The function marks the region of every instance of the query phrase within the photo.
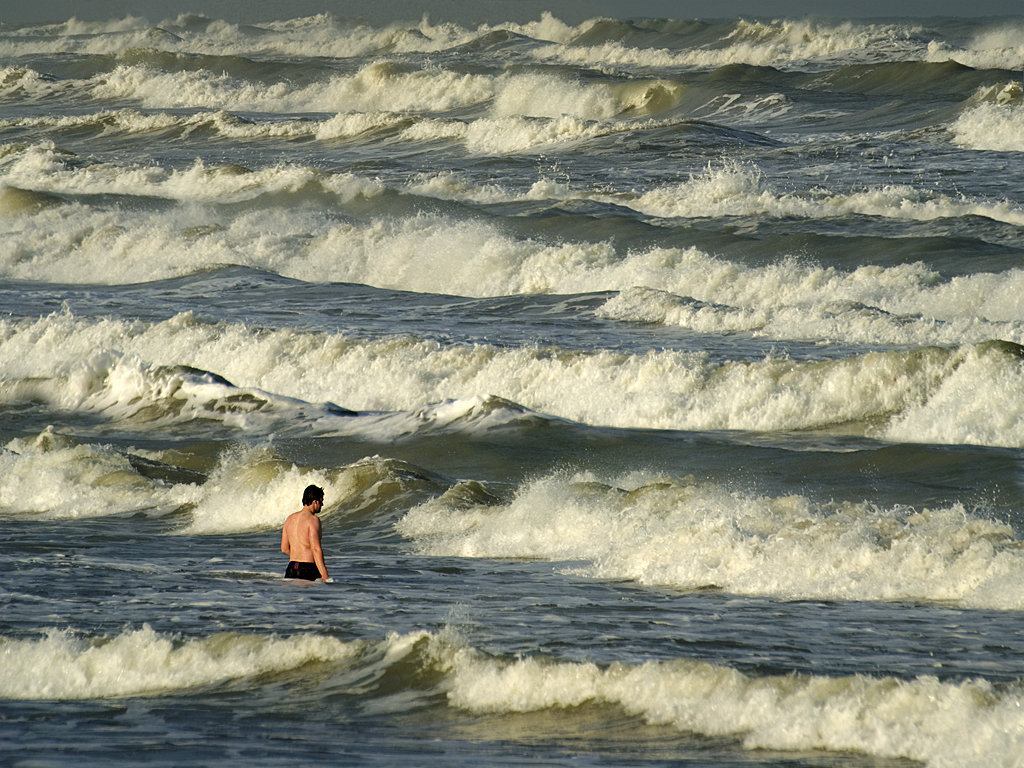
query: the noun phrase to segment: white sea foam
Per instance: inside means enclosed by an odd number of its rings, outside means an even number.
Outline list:
[[[56,629],[39,639],[0,639],[0,696],[10,699],[63,700],[149,696],[298,671],[308,664],[327,664],[342,668],[359,663],[387,667],[412,658],[442,677],[440,684],[453,707],[479,714],[503,714],[563,709],[591,704],[611,704],[650,723],[708,735],[734,737],[748,749],[853,751],[881,757],[903,757],[922,761],[932,768],[974,768],[1015,764],[1024,730],[1020,704],[1024,695],[1019,684],[996,686],[981,680],[947,684],[928,676],[906,681],[893,678],[797,676],[755,678],[724,666],[686,660],[604,665],[523,658],[512,661],[495,660],[458,641],[451,632],[393,634],[375,644],[308,634],[289,637],[227,633],[196,639],[161,634],[147,626],[108,637],[85,637]]]
[[[919,316],[924,323],[909,335],[893,317],[880,341],[894,343],[974,341],[999,337],[1018,340],[1013,321],[1021,317],[1019,273],[979,274],[942,283],[919,264],[888,268],[864,267],[848,274],[791,261],[750,269],[691,249],[659,248],[619,253],[608,243],[550,243],[512,238],[484,221],[461,222],[428,215],[356,225],[303,209],[274,208],[228,215],[201,203],[255,200],[266,194],[314,194],[343,203],[380,194],[388,188],[379,181],[296,166],[276,166],[253,172],[196,163],[182,170],[104,165],[73,168],[51,144],[9,153],[0,160],[5,190],[0,196],[0,208],[7,209],[0,246],[0,273],[7,277],[62,282],[143,282],[225,264],[239,264],[306,280],[348,281],[396,289],[481,296],[530,292],[565,293],[629,289],[639,285],[743,312],[765,313],[795,307],[831,313],[843,301],[905,317]],[[915,189],[894,187],[853,193],[777,193],[768,187],[755,167],[713,168],[685,183],[637,194],[573,190],[543,179],[523,193],[493,187],[461,189],[450,184],[413,179],[403,191],[480,201],[531,200],[560,195],[630,206],[659,218],[744,215],[799,216],[814,219],[855,214],[922,221],[951,217],[980,216],[1015,225],[1024,224],[1024,210],[1009,201],[987,202],[933,195]],[[181,200],[173,210],[127,211],[61,204],[62,196],[107,193]],[[578,128],[576,117],[536,123],[508,117],[508,127],[535,141],[563,125]],[[832,329],[807,327],[810,337],[832,338]],[[629,315],[629,307],[612,304],[607,313]],[[459,132],[470,137],[474,128],[459,122]],[[482,140],[492,140],[500,131],[487,129]],[[33,197],[35,204],[26,204],[20,190]],[[842,321],[833,332],[844,334]]]
[[[68,90],[68,85],[53,78],[48,77],[37,71],[20,67],[0,67],[0,97],[5,98],[16,96],[23,100],[29,100],[59,93]]]
[[[929,42],[925,60],[935,62],[953,61],[977,69],[999,69],[1018,71],[1024,58],[1024,24],[1018,19],[1006,18],[977,33],[972,40],[962,46],[943,41],[935,40]]]
[[[166,514],[197,500],[201,494],[195,486],[170,484],[144,477],[132,465],[124,453],[103,445],[79,444],[49,428],[33,439],[21,438],[9,442],[0,452],[0,513],[7,515],[36,515],[52,518],[74,518],[142,512],[153,515]]]
[[[983,103],[962,114],[951,126],[957,144],[970,149],[1003,152],[1024,152],[1024,106],[1008,104]]]
[[[127,19],[114,27],[73,21],[46,37],[25,36],[2,41],[9,58],[34,53],[120,54],[122,63],[110,71],[83,82],[59,81],[29,70],[5,69],[2,80],[23,99],[44,97],[56,90],[71,89],[100,100],[131,100],[148,109],[203,107],[220,110],[279,112],[435,112],[492,102],[496,118],[512,115],[558,117],[566,113],[586,120],[607,119],[626,110],[642,113],[655,102],[660,110],[672,104],[682,90],[677,84],[639,81],[588,85],[543,74],[467,74],[429,66],[419,69],[385,59],[373,60],[354,73],[337,75],[298,86],[283,82],[268,84],[213,69],[161,69],[144,64],[146,51],[209,55],[350,57],[443,51],[499,29],[551,43],[534,48],[532,55],[544,61],[556,60],[598,67],[705,68],[737,64],[807,67],[809,62],[873,60],[880,54],[891,60],[943,59],[940,53],[924,49],[919,31],[895,25],[826,24],[806,21],[738,22],[726,39],[705,48],[667,49],[635,48],[616,40],[588,46],[571,43],[600,20],[570,28],[547,13],[539,22],[523,25],[506,24],[467,30],[451,24],[432,25],[424,19],[416,29],[397,25],[374,29],[362,25],[338,24],[323,16],[270,24],[258,38],[227,22],[213,22],[203,29],[151,28],[144,21]]]
[[[741,19],[723,31],[724,37],[710,45],[680,49],[633,47],[616,39],[589,45],[576,43],[603,21],[595,18],[573,26],[545,12],[537,21],[522,24],[506,23],[469,28],[451,23],[432,23],[427,19],[374,27],[321,15],[263,23],[257,36],[248,28],[220,20],[196,26],[183,17],[152,21],[135,17],[102,22],[87,22],[72,18],[65,23],[23,29],[22,34],[3,39],[0,56],[11,61],[20,56],[57,53],[109,55],[149,49],[184,54],[291,57],[366,57],[384,52],[400,54],[441,52],[467,44],[498,30],[551,44],[538,46],[532,54],[541,59],[611,67],[717,67],[735,63],[802,67],[836,59],[874,61],[881,55],[890,60],[957,61],[976,68],[1017,69],[1021,51],[1019,24],[1011,19],[992,25],[963,46],[929,38],[929,33],[915,25],[797,20],[754,21]]]
[[[610,318],[685,325],[693,318],[689,311],[677,312],[674,300],[643,306],[652,296],[628,291],[637,285],[707,305],[693,326],[695,330],[739,329],[779,338],[806,338],[893,344],[955,343],[996,338],[1022,342],[1021,273],[980,274],[943,281],[919,263],[885,268],[870,266],[848,272],[792,260],[766,266],[750,267],[710,256],[696,249],[660,248],[618,254],[609,243],[553,243],[513,240],[488,225],[475,222],[458,223],[422,217],[393,226],[381,224],[361,231],[349,226],[335,227],[310,249],[307,264],[293,261],[291,275],[309,281],[330,274],[334,279],[396,289],[481,296],[534,293],[579,293],[615,290],[628,292],[623,298],[611,301],[601,313]]]
[[[208,166],[199,158],[186,168],[168,170],[155,166],[124,166],[97,164],[77,169],[69,167],[66,157],[49,142],[0,157],[3,175],[0,179],[0,213],[4,213],[3,193],[10,188],[61,194],[115,194],[178,200],[183,203],[232,202],[251,200],[262,195],[310,190],[336,195],[339,202],[347,202],[358,196],[374,197],[386,188],[379,182],[350,174],[327,174],[306,166],[282,165],[252,171],[234,166]],[[86,240],[80,244],[88,253],[92,234],[109,237],[127,232],[135,216],[124,216],[116,210],[106,211],[82,208],[55,212],[43,225],[77,230],[66,234]],[[194,225],[198,210],[180,210],[175,212],[155,213],[144,218],[145,227],[154,229],[153,236],[157,241],[172,234],[173,227]],[[210,117],[214,121],[228,118],[221,115]]]
[[[279,529],[287,515],[298,510],[302,489],[311,483],[324,488],[326,505],[322,519],[327,519],[340,510],[349,517],[385,504],[402,494],[409,485],[428,484],[431,492],[440,493],[443,489],[427,473],[395,460],[369,457],[351,465],[327,469],[302,468],[283,460],[265,447],[240,446],[220,456],[220,464],[198,491],[190,522],[176,531],[179,535],[218,534],[275,529]]]
[[[835,193],[824,189],[798,193],[781,193],[771,189],[758,168],[751,166],[727,165],[721,168],[707,168],[704,173],[680,184],[658,188],[644,193],[633,201],[623,201],[626,205],[651,216],[692,218],[752,215],[757,214],[779,217],[791,216],[814,219],[854,215],[874,216],[899,220],[923,221],[970,216],[978,216],[1019,226],[1024,225],[1024,207],[1007,200],[995,202],[955,198],[906,185],[892,185],[863,191]]]
[[[691,285],[691,293],[708,298],[700,300],[645,288],[627,289],[608,301],[597,313],[610,319],[680,326],[704,333],[749,332],[762,337],[825,340],[870,344],[951,344],[997,338],[1016,340],[1021,337],[1022,325],[1008,317],[1017,301],[1012,293],[1021,276],[1015,270],[1002,276],[1010,285],[1000,286],[998,275],[981,275],[931,286],[927,270],[918,265],[891,269],[887,274],[875,273],[892,288],[892,294],[869,296],[864,274],[828,274],[830,270],[791,263],[757,273],[769,278],[763,288],[789,274],[788,288],[807,287],[811,301],[801,302],[794,291],[791,302],[742,301],[753,296],[717,295],[704,289],[700,282]],[[721,269],[699,269],[699,280],[723,279],[722,291],[740,290],[752,275],[732,264],[720,264]],[[959,311],[963,299],[977,303],[980,311],[974,316]],[[838,288],[847,295],[826,299],[827,286]],[[925,302],[930,294],[937,302],[928,306]],[[993,293],[986,297],[982,292],[989,285]]]
[[[177,531],[183,534],[218,534],[279,528],[287,516],[299,508],[302,488],[312,483],[325,488],[325,496],[330,498],[331,506],[335,506],[339,497],[335,486],[323,471],[303,469],[281,459],[265,447],[239,446],[222,454],[215,470],[197,492],[190,522]]]
[[[146,18],[128,17],[107,21],[85,21],[73,18],[63,23],[26,29],[26,34],[4,39],[0,54],[7,57],[55,53],[98,55],[115,55],[139,49],[198,54],[290,57],[295,56],[333,56],[342,58],[368,55],[380,50],[394,50],[404,52],[430,52],[447,48],[472,38],[474,34],[450,25],[431,26],[425,20],[420,27],[398,24],[375,28],[360,24],[337,23],[325,14],[309,17],[268,22],[261,27],[263,34],[253,35],[245,28],[227,21],[215,20],[203,26],[190,25],[187,17],[161,19],[155,26]]]
[[[799,20],[780,20],[769,22],[739,20],[729,35],[714,45],[680,50],[637,48],[613,40],[597,45],[551,45],[537,49],[534,54],[541,59],[568,62],[576,65],[655,68],[712,68],[735,64],[784,67],[788,66],[805,67],[812,63],[819,64],[839,58],[844,62],[860,60],[869,61],[881,51],[888,60],[918,60],[926,54],[926,49],[915,36],[914,31],[898,25],[858,24],[850,22],[833,24]]]
[[[187,521],[173,529],[176,534],[201,535],[279,529],[285,517],[298,509],[302,488],[312,483],[324,488],[328,503],[324,513],[325,519],[342,509],[347,516],[388,503],[412,489],[441,494],[447,487],[447,480],[396,460],[369,457],[350,465],[324,469],[299,466],[278,456],[268,445],[236,445],[215,457],[201,460],[211,466],[204,473],[175,469],[182,456],[176,451],[133,449],[129,452],[107,446],[79,442],[49,427],[36,437],[14,439],[0,449],[0,514],[6,517],[79,518],[143,513],[158,516],[188,511]],[[431,410],[435,418],[459,419],[475,409],[469,405],[447,404]],[[181,482],[152,479],[138,469],[136,464],[160,469],[169,475],[181,473]],[[362,429],[380,432],[381,427],[372,423]],[[453,411],[440,418],[436,411]],[[423,417],[418,424],[429,423],[429,417]]]
[[[679,121],[645,120],[599,121],[568,114],[547,118],[516,116],[493,117],[483,116],[470,120],[411,116],[390,112],[344,112],[322,120],[293,120],[250,122],[223,111],[197,113],[182,117],[160,113],[145,115],[132,108],[95,113],[87,116],[47,117],[0,121],[0,126],[53,128],[92,127],[97,130],[135,134],[172,131],[186,135],[194,130],[208,129],[232,139],[287,138],[312,138],[328,142],[383,131],[394,131],[394,140],[410,144],[441,141],[462,145],[471,153],[485,155],[514,154],[567,146],[575,142],[669,126]],[[209,184],[218,171],[197,159],[192,169],[166,171],[152,164],[142,168],[97,164],[71,170],[70,158],[49,142],[26,148],[4,146],[1,183],[29,188],[54,187],[95,193],[116,192],[185,199],[219,196],[221,184]],[[286,164],[241,174],[233,168],[236,187],[240,182],[259,193],[262,184],[273,186],[276,178],[296,173],[309,175],[312,170]],[[206,179],[188,178],[199,169],[205,169]],[[328,174],[318,173],[319,178],[329,178]]]
[[[675,104],[682,86],[668,82],[642,80],[619,84],[584,84],[552,75],[530,74],[471,75],[435,68],[415,69],[389,61],[376,61],[349,75],[339,75],[298,88],[282,83],[263,84],[209,71],[159,72],[141,65],[122,65],[89,81],[74,84],[78,92],[87,92],[97,101],[128,101],[148,110],[199,108],[211,111],[183,116],[143,115],[132,109],[112,110],[91,115],[46,116],[4,121],[0,125],[63,128],[94,125],[132,133],[178,128],[186,133],[206,125],[231,138],[314,136],[324,141],[400,124],[416,114],[432,115],[477,106],[476,119],[468,122],[432,119],[414,125],[415,130],[404,135],[407,140],[438,138],[465,138],[472,151],[516,152],[539,144],[585,138],[598,129],[589,124],[627,115],[631,118],[660,112]],[[547,118],[556,127],[565,116],[579,120],[579,127],[547,128],[557,135],[542,140],[502,142],[501,134],[512,119]],[[273,113],[337,113],[335,118],[322,121],[278,121],[254,123],[231,117],[230,111]],[[7,73],[16,88],[42,98],[58,87],[70,88],[69,83],[56,84],[31,71],[19,77]],[[642,126],[629,122],[615,126],[615,130],[634,130]],[[461,125],[474,132],[470,137],[459,136],[456,130]]]
[[[535,150],[635,130],[638,126],[631,124],[610,124],[587,121],[571,115],[548,119],[532,119],[520,117],[482,118],[469,122],[433,119],[419,120],[401,133],[405,141],[422,142],[441,140],[463,143],[470,152],[482,155],[523,153]]]
[[[913,403],[883,430],[884,437],[891,440],[942,443],[966,443],[982,445],[1024,446],[1024,379],[1020,363],[1008,365],[996,355],[969,354],[958,367],[935,388],[926,399]],[[987,407],[994,402],[1000,403],[998,410]]]
[[[60,116],[45,115],[19,119],[0,120],[0,127],[59,129],[74,128],[93,128],[106,134],[122,133],[127,134],[159,133],[173,131],[185,136],[196,130],[209,129],[227,138],[240,139],[276,138],[300,138],[311,137],[325,141],[350,138],[377,131],[404,128],[410,124],[411,118],[392,112],[344,112],[323,120],[280,120],[257,122],[242,119],[226,111],[201,111],[186,115],[176,115],[164,112],[144,113],[134,109],[118,109],[82,115]]]
[[[787,599],[848,600],[941,600],[972,607],[1020,610],[1024,605],[1024,555],[1009,526],[965,513],[961,507],[916,510],[904,508],[879,509],[867,503],[818,504],[802,496],[764,497],[686,479],[628,476],[606,486],[589,475],[557,475],[523,485],[512,502],[502,506],[451,506],[444,496],[414,507],[397,525],[398,532],[411,539],[422,553],[439,557],[520,558],[581,562],[572,572],[593,577],[694,590],[714,586],[731,593]]]
[[[388,24],[375,27],[322,14],[308,17],[270,21],[259,26],[261,34],[255,35],[246,27],[220,20],[200,26],[190,24],[187,17],[168,18],[157,21],[155,26],[146,18],[130,17],[108,21],[84,21],[72,18],[64,23],[25,28],[21,35],[3,40],[0,57],[11,58],[33,54],[63,53],[100,55],[125,53],[137,49],[152,49],[171,52],[222,55],[289,57],[331,57],[344,58],[373,55],[379,52],[410,53],[433,53],[469,43],[495,30],[505,30],[534,39],[568,43],[596,22],[589,21],[577,26],[568,25],[545,12],[539,20],[523,24],[482,25],[469,29],[453,23],[432,23],[425,17],[418,22]]]
[[[7,128],[19,127],[70,128],[97,126],[108,132],[119,131],[129,133],[137,133],[164,130],[170,128],[181,127],[185,130],[194,125],[213,124],[217,116],[206,114],[191,115],[183,118],[165,113],[147,115],[135,110],[123,109],[80,115],[45,115],[22,119],[11,119],[0,121],[0,126]]]
[[[1024,226],[1024,209],[1011,201],[955,197],[905,185],[892,185],[855,191],[808,190],[784,191],[774,190],[755,165],[728,164],[709,168],[685,182],[638,190],[622,190],[551,187],[548,196],[555,194],[624,206],[654,218],[699,218],[733,216],[797,217],[814,220],[857,215],[900,221],[932,221],[975,216],[1017,226]],[[316,186],[346,202],[358,194],[371,196],[385,189],[381,182],[348,174],[330,174],[305,166],[279,165],[251,171],[230,167],[209,166],[199,160],[184,169],[165,170],[157,166],[134,167],[109,164],[75,165],[50,142],[20,149],[11,147],[0,159],[0,183],[16,188],[55,194],[127,194],[177,199],[183,202],[215,200],[230,202],[276,192],[292,192]],[[369,130],[396,127],[406,141],[450,140],[464,142],[469,150],[483,154],[526,151],[543,145],[565,143],[643,129],[663,123],[607,123],[588,121],[569,115],[547,120],[519,117],[481,118],[471,122],[437,119],[401,120],[383,114],[341,115],[323,122],[270,124],[258,128],[223,113],[215,113],[178,122],[180,128],[211,124],[229,133],[291,132],[326,137],[354,136]],[[145,130],[168,125],[170,118],[158,115],[145,117],[128,109],[95,119]],[[1017,122],[1016,108],[983,104],[960,119],[968,121],[985,109],[989,120]],[[528,194],[504,192],[505,199],[543,199],[544,178]],[[149,222],[149,228],[158,228],[192,212],[177,212]],[[485,199],[469,187],[464,199]],[[117,224],[116,210],[106,214]],[[60,223],[43,220],[38,224],[55,226]],[[449,188],[444,196],[459,199]],[[429,192],[421,183],[415,189]]]
[[[102,321],[76,340],[88,345],[88,337],[107,342],[90,350],[76,345],[74,338],[66,338],[52,345],[36,334],[48,324],[44,321],[27,330],[28,334],[9,338],[11,353],[26,345],[38,345],[67,355],[46,368],[48,375],[20,377],[17,372],[20,365],[14,357],[5,357],[6,366],[0,382],[0,402],[42,401],[60,409],[101,414],[113,420],[158,425],[207,419],[242,428],[298,417],[312,424],[318,419],[334,417],[343,411],[329,403],[314,404],[249,388],[240,388],[214,374],[179,365],[161,366],[145,362],[135,354],[121,352],[125,347],[107,334],[118,334],[119,323]],[[121,327],[126,334],[145,333],[144,326]]]
[[[628,83],[598,83],[586,85],[561,77],[536,73],[512,76],[504,75],[496,84],[492,114],[497,117],[517,116],[558,118],[566,114],[586,120],[609,120],[625,112],[632,114],[645,113],[650,104],[657,103],[661,109],[671,106],[678,98],[683,89],[680,85],[665,81],[634,80]]]
[[[906,681],[892,678],[797,676],[754,678],[728,667],[689,660],[650,662],[641,665],[550,662],[529,658],[503,663],[464,648],[447,653],[453,683],[449,698],[452,705],[477,713],[504,713],[562,709],[589,704],[613,704],[652,723],[716,737],[733,736],[749,749],[850,752],[923,761],[930,768],[983,768],[1018,765],[1024,738],[1024,689],[1017,683],[1000,688],[984,681],[942,682],[932,676]]]
[[[66,631],[53,630],[40,640],[0,639],[0,697],[8,699],[74,699],[142,696],[222,683],[235,679],[292,671],[312,662],[344,662],[361,654],[367,645],[361,641],[343,642],[331,637],[312,635],[285,637],[224,633],[196,639],[183,639],[155,632],[148,626],[112,637],[85,638]]]
[[[445,141],[465,144],[469,151],[482,154],[509,154],[620,133],[637,132],[679,124],[680,120],[637,119],[662,112],[676,104],[682,89],[678,84],[643,80],[619,85],[598,84],[583,86],[555,76],[521,75],[471,79],[450,73],[395,71],[393,64],[376,63],[354,76],[283,93],[279,87],[243,84],[227,76],[205,73],[149,74],[145,69],[119,70],[116,78],[103,78],[98,98],[131,100],[148,109],[200,107],[205,110],[186,115],[141,112],[136,109],[107,110],[85,115],[37,116],[0,120],[0,127],[60,129],[91,127],[106,134],[175,131],[185,136],[199,129],[212,129],[224,137],[240,139],[312,137],[322,141],[353,138],[369,132],[396,129],[402,142]],[[792,106],[779,95],[745,101],[737,96],[711,98],[702,116],[711,119],[727,119],[733,123],[755,122],[787,112]],[[233,115],[231,109],[276,112],[338,112],[334,117],[253,121]],[[476,104],[481,106],[476,117],[455,119],[432,117],[435,113]],[[40,80],[40,95],[47,95],[53,85]],[[173,88],[166,82],[149,82],[174,79]]]
[[[101,100],[132,100],[147,108],[158,109],[189,107],[270,112],[441,111],[481,103],[493,97],[495,89],[494,78],[484,75],[472,75],[443,70],[411,70],[386,61],[370,63],[353,75],[342,75],[296,88],[286,83],[263,84],[205,71],[155,72],[147,67],[122,65],[98,78],[89,87],[93,98]]]
[[[988,345],[882,352],[833,361],[798,361],[769,357],[759,361],[715,363],[702,354],[663,350],[644,353],[572,352],[548,348],[505,348],[488,345],[447,345],[404,337],[365,342],[338,335],[287,330],[257,331],[238,324],[204,323],[189,312],[157,324],[78,320],[66,313],[30,321],[0,320],[0,402],[44,401],[61,408],[93,412],[141,426],[204,418],[245,430],[268,431],[294,421],[336,434],[371,435],[384,440],[442,427],[486,429],[489,421],[520,418],[520,412],[485,399],[488,393],[543,414],[596,425],[695,430],[720,429],[779,430],[831,427],[856,432],[879,430],[899,439],[1024,445],[1024,413],[1019,406],[1022,371],[1014,349]],[[955,408],[955,390],[985,390],[989,396]],[[357,418],[338,415],[332,403],[370,414]],[[470,424],[450,416],[477,409]],[[201,372],[209,370],[236,382],[234,387]],[[456,402],[439,412],[434,403]]]

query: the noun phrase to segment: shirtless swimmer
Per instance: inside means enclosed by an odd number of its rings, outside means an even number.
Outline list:
[[[284,578],[296,578],[312,581],[319,580],[326,581],[330,578],[325,564],[321,544],[322,527],[320,519],[316,516],[323,507],[324,490],[314,485],[310,485],[305,489],[302,500],[303,508],[287,517],[282,530],[281,549],[290,559]]]

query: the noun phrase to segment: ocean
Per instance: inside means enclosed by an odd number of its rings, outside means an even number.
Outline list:
[[[368,23],[322,15],[239,24],[191,15],[0,26],[0,764],[7,766],[606,766],[986,768],[1024,765],[1024,18],[857,21],[592,19],[572,25],[548,13],[529,23]],[[309,483],[324,487],[323,542],[330,582],[285,581],[279,531]]]

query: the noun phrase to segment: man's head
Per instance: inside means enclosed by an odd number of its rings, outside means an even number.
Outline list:
[[[303,506],[309,506],[315,501],[319,501],[322,507],[324,496],[324,492],[322,488],[314,485],[308,485],[304,491],[302,500]]]

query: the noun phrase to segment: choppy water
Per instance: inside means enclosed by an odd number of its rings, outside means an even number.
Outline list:
[[[0,28],[0,756],[4,765],[447,765],[946,766],[1024,766],[1024,109],[1021,98],[1024,19],[824,23],[594,20],[572,27],[548,15],[531,25],[376,27],[320,16],[247,26],[194,17]],[[285,583],[278,531],[309,482],[325,486],[324,544],[333,583]]]

